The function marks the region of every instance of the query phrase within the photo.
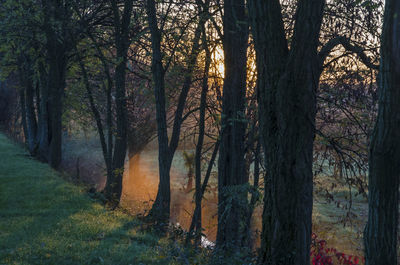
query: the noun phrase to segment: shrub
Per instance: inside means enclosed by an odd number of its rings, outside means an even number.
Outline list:
[[[325,240],[320,240],[314,232],[312,235],[311,254],[312,265],[352,265],[357,265],[362,264],[359,262],[365,263],[365,258],[346,254],[338,251],[334,248],[328,248]]]

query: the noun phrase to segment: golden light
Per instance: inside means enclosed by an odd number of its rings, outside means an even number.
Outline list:
[[[212,54],[212,60],[213,64],[212,71],[217,77],[224,78],[224,74],[225,69],[224,64],[224,53],[222,47],[216,47],[216,48]]]

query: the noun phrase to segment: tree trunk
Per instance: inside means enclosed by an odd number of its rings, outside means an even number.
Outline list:
[[[112,97],[113,81],[111,76],[110,69],[108,62],[102,50],[96,41],[95,37],[93,35],[89,30],[86,33],[93,43],[100,59],[102,64],[104,73],[106,77],[106,83],[103,84],[104,91],[106,95],[106,107],[105,105],[106,113],[106,125],[107,135],[105,136],[106,140],[106,144],[102,143],[103,154],[106,166],[107,176],[106,186],[103,191],[107,195],[107,189],[112,190],[109,188],[107,188],[107,183],[112,183],[113,179],[112,161],[113,157],[114,144],[113,139],[114,139],[113,134],[114,130],[113,125]],[[96,121],[99,132],[101,131],[99,126],[99,122]],[[96,116],[95,111],[92,106],[92,111]],[[101,140],[102,137],[100,135],[100,142]],[[103,151],[106,150],[106,153]]]
[[[261,144],[259,140],[257,140],[256,146],[254,151],[254,166],[253,177],[254,175],[253,189],[250,200],[248,213],[247,220],[247,226],[251,229],[251,222],[255,208],[260,196],[259,190],[260,168],[260,162]],[[252,242],[254,242],[254,238],[252,236],[252,231],[249,229],[246,241],[246,245],[247,245],[251,248],[253,248],[255,244]]]
[[[126,51],[124,55],[125,60],[120,64],[116,68],[115,78],[116,90],[116,113],[117,121],[115,143],[113,158],[112,163],[112,181],[107,183],[108,191],[108,196],[111,202],[116,202],[114,203],[119,204],[121,198],[122,190],[122,178],[124,170],[124,166],[126,154],[127,144],[127,126],[126,103],[125,81],[126,73]]]
[[[27,121],[28,139],[28,148],[31,155],[35,155],[36,154],[37,144],[37,122],[35,110],[34,99],[34,86],[32,78],[32,76],[30,76],[26,84],[26,117]]]
[[[25,90],[24,88],[20,88],[19,94],[19,98],[21,117],[21,121],[22,127],[24,134],[25,144],[28,144],[29,139],[28,138],[28,130],[26,114],[26,101]]]
[[[257,55],[258,83],[260,110],[261,136],[266,158],[265,194],[264,198],[263,227],[261,238],[261,249],[259,263],[264,264],[288,264],[301,265],[310,264],[311,224],[313,196],[313,177],[312,173],[313,149],[313,143],[315,131],[316,93],[321,72],[317,50],[319,39],[319,35],[325,0],[299,0],[297,9],[295,26],[290,51],[288,47],[283,25],[280,4],[278,0],[266,1],[252,0],[249,5]]]
[[[388,265],[397,264],[397,244],[399,203],[400,141],[400,61],[400,5],[399,1],[393,0],[386,0],[384,19],[381,41],[381,57],[379,87],[379,102],[378,115],[371,141],[369,164],[369,190],[368,194],[369,208],[368,220],[364,234],[366,265]]]
[[[202,177],[201,166],[202,153],[204,140],[205,130],[205,121],[207,102],[208,84],[208,80],[211,61],[211,53],[207,45],[208,45],[205,33],[204,25],[202,25],[202,36],[203,47],[206,53],[206,57],[203,78],[202,83],[202,87],[200,103],[199,132],[198,139],[196,147],[195,156],[195,213],[194,211],[195,219],[195,245],[199,245],[201,243],[202,225],[202,220],[201,203],[203,195],[202,192],[202,186],[201,181]]]
[[[130,43],[130,28],[133,6],[133,0],[125,0],[122,15],[116,1],[111,1],[112,10],[113,14],[115,43],[118,62],[115,69],[115,75],[114,79],[115,83],[116,99],[116,130],[114,152],[112,156],[111,167],[107,169],[107,181],[105,191],[105,195],[114,208],[120,203],[122,192],[122,180],[126,155],[127,145],[127,123],[126,90],[126,72],[127,54]],[[108,149],[111,155],[112,149]]]
[[[218,174],[218,219],[217,246],[228,250],[242,246],[244,235],[247,235],[247,231],[246,222],[244,221],[247,211],[247,197],[248,193],[245,186],[248,182],[248,177],[245,173],[245,163],[244,159],[245,149],[244,145],[247,123],[245,116],[246,78],[248,35],[248,28],[245,11],[245,0],[227,0],[224,4],[224,16],[223,21],[224,33],[223,45],[224,49],[225,71],[223,90],[221,141],[219,153]]]
[[[36,151],[37,131],[37,125],[35,109],[34,100],[34,93],[33,74],[32,65],[29,59],[23,56],[22,60],[19,66],[19,74],[21,85],[23,88],[21,92],[25,95],[21,99],[21,104],[23,100],[24,104],[21,108],[24,112],[22,116],[23,118],[25,137],[28,149],[31,155],[35,155]]]
[[[195,31],[191,52],[187,61],[187,66],[182,88],[179,97],[174,119],[170,142],[168,139],[167,124],[166,118],[165,89],[164,81],[165,70],[162,62],[161,43],[161,33],[157,23],[156,9],[154,0],[147,0],[146,5],[147,15],[151,34],[152,52],[152,71],[154,86],[154,90],[156,102],[156,113],[157,129],[159,152],[159,170],[160,180],[156,199],[148,216],[156,221],[165,224],[169,222],[170,210],[170,171],[174,155],[179,143],[181,127],[183,120],[183,114],[187,98],[192,82],[192,76],[195,68],[200,46],[199,42],[201,34],[201,23],[205,19],[202,15]]]
[[[188,244],[192,237],[194,229],[196,228],[198,218],[201,218],[201,202],[202,200],[207,187],[212,170],[213,167],[217,156],[220,144],[219,140],[215,143],[213,152],[210,160],[208,164],[208,166],[201,189],[200,194],[200,199],[198,202],[196,196],[196,204],[193,216],[192,217],[191,223],[188,234],[186,240],[186,244],[187,242]]]
[[[47,75],[46,71],[43,65],[41,63],[39,67],[40,83],[40,108],[38,120],[38,141],[37,139],[38,145],[38,152],[37,154],[40,161],[46,162],[48,161],[49,139],[49,113],[48,115],[49,105],[48,101],[49,97],[47,83],[46,79]]]
[[[62,157],[62,110],[63,96],[65,85],[66,64],[65,49],[56,44],[57,40],[52,38],[49,42],[51,47],[49,53],[50,58],[49,67],[48,85],[49,97],[49,107],[51,135],[49,146],[49,164],[56,169],[60,166]],[[48,38],[55,37],[52,33]]]
[[[106,165],[106,169],[108,173],[110,170],[110,165],[108,157],[108,147],[106,142],[106,138],[104,132],[103,125],[100,113],[95,103],[92,90],[89,81],[88,73],[87,72],[84,63],[82,59],[79,55],[79,51],[76,49],[77,54],[80,67],[81,68],[83,81],[86,88],[86,91],[88,96],[90,107],[92,111],[93,117],[95,120],[100,141],[102,149],[103,157]]]
[[[149,216],[162,223],[168,223],[170,214],[170,172],[169,159],[170,155],[168,145],[167,125],[165,108],[166,104],[165,96],[164,75],[164,71],[162,62],[161,45],[161,34],[157,24],[156,9],[154,0],[147,0],[146,4],[148,20],[151,33],[152,53],[152,71],[154,86],[154,91],[156,103],[156,114],[159,156],[158,157],[160,181],[158,187],[158,191],[156,199],[150,212]]]
[[[48,105],[48,110],[47,114],[49,119],[48,129],[49,143],[48,161],[51,166],[56,169],[60,166],[62,158],[62,117],[64,89],[66,84],[66,77],[68,54],[70,47],[70,36],[67,36],[69,24],[71,17],[70,8],[69,4],[61,5],[57,1],[51,0],[42,1],[44,16],[44,31],[46,38],[46,46],[48,69],[47,81]]]
[[[114,130],[112,118],[113,115],[112,110],[112,94],[111,96],[112,88],[112,82],[111,78],[108,77],[108,84],[105,89],[106,95],[106,114],[107,136],[107,144],[108,148],[107,153],[107,157],[105,158],[107,171],[107,181],[112,178],[113,173],[112,168],[112,158],[113,154],[112,152],[114,147],[113,134]]]

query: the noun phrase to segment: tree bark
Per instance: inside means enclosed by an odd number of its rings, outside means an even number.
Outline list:
[[[248,228],[244,220],[247,212],[247,197],[248,193],[244,185],[248,183],[248,177],[245,172],[245,163],[244,159],[245,151],[244,143],[247,124],[245,117],[246,79],[248,36],[248,25],[246,19],[245,8],[246,10],[245,1],[241,0],[228,0],[224,2],[224,16],[223,20],[224,34],[223,42],[225,66],[225,75],[223,88],[221,143],[219,152],[218,173],[218,216],[217,247],[229,250],[235,249],[243,245],[245,236]]]
[[[32,76],[31,75],[27,81],[26,88],[26,112],[28,135],[28,148],[31,155],[36,155],[37,143],[37,122],[35,110],[34,99],[34,86],[32,78]]]
[[[22,87],[22,90],[24,94],[24,105],[22,109],[24,112],[23,117],[25,125],[25,137],[28,148],[30,154],[34,156],[36,152],[37,130],[37,123],[35,110],[34,99],[34,93],[33,74],[32,65],[29,59],[24,56],[20,64],[19,69],[19,74]]]
[[[104,132],[103,125],[100,113],[95,103],[92,90],[90,84],[88,74],[85,67],[84,63],[81,57],[78,55],[78,59],[80,67],[81,68],[83,81],[86,88],[86,90],[88,97],[91,110],[96,123],[98,133],[102,149],[103,155],[105,161],[107,172],[109,172],[109,164],[110,166],[108,159],[108,148]],[[78,54],[79,54],[79,50],[76,50],[77,54]]]
[[[26,114],[26,101],[25,90],[24,88],[20,88],[19,95],[19,99],[21,118],[21,122],[24,135],[25,143],[26,144],[28,144],[28,130]]]
[[[65,86],[66,64],[66,56],[64,47],[60,47],[56,44],[57,40],[55,39],[49,39],[51,47],[49,53],[50,60],[49,67],[48,87],[49,93],[49,108],[51,132],[51,136],[49,146],[49,164],[56,169],[60,166],[62,157],[62,111],[63,95]],[[54,38],[56,37],[52,34],[47,37],[50,38]]]
[[[246,222],[248,227],[251,228],[251,222],[255,208],[260,196],[259,190],[260,168],[260,162],[261,144],[259,140],[257,140],[256,146],[254,151],[254,166],[253,177],[254,175],[253,189],[250,200],[248,214]],[[246,245],[248,245],[252,249],[255,244],[253,243],[252,232],[250,228],[246,239]]]
[[[161,43],[161,33],[157,23],[157,18],[155,0],[146,0],[146,6],[147,14],[151,36],[152,50],[152,71],[154,86],[154,91],[156,102],[156,113],[157,129],[159,152],[159,170],[160,180],[156,199],[148,216],[160,223],[166,224],[169,220],[170,212],[170,171],[174,155],[179,143],[181,127],[183,122],[183,114],[187,98],[192,82],[192,78],[199,52],[200,52],[201,23],[204,23],[205,17],[201,15],[200,21],[195,30],[191,51],[188,57],[183,84],[178,100],[170,142],[168,138],[166,115],[166,106],[164,78],[165,70],[162,62]]]
[[[381,56],[379,86],[379,102],[378,115],[371,141],[369,163],[369,189],[368,194],[369,208],[368,221],[364,233],[366,265],[387,265],[397,264],[397,245],[399,204],[400,140],[400,47],[400,5],[399,1],[391,0],[386,0],[384,19],[381,41]]]
[[[152,52],[152,71],[154,86],[154,91],[156,103],[156,113],[157,129],[159,156],[158,155],[160,182],[159,182],[157,196],[149,215],[153,219],[162,223],[168,223],[170,214],[170,167],[168,166],[169,162],[170,152],[168,145],[167,125],[165,108],[166,104],[165,96],[164,73],[161,50],[161,33],[158,27],[157,22],[156,9],[154,0],[147,0],[146,4],[148,20],[151,34]]]
[[[118,205],[120,201],[122,193],[122,180],[127,147],[127,125],[126,88],[125,84],[126,78],[126,72],[127,54],[130,43],[129,31],[133,7],[133,0],[125,0],[122,17],[120,17],[120,12],[116,1],[111,1],[113,12],[115,32],[115,42],[116,46],[118,63],[115,69],[115,78],[116,104],[116,130],[115,143],[112,164],[112,170],[111,175],[108,175],[106,189],[106,197],[114,206]]]
[[[67,36],[69,31],[71,15],[69,4],[62,5],[58,1],[50,0],[42,1],[44,16],[44,31],[46,38],[46,46],[48,69],[47,84],[48,102],[48,113],[49,122],[48,127],[49,131],[48,135],[49,139],[48,161],[51,166],[56,169],[60,166],[62,158],[62,117],[64,89],[66,84],[66,74],[68,59],[68,54],[70,47],[70,36]]]
[[[202,26],[202,41],[203,47],[206,53],[205,64],[202,83],[202,87],[201,96],[200,100],[199,131],[195,154],[195,209],[192,223],[189,230],[189,236],[195,229],[195,245],[197,246],[201,243],[202,227],[202,219],[201,204],[203,196],[202,189],[202,184],[201,180],[202,178],[201,165],[203,145],[204,141],[205,129],[205,121],[207,101],[209,71],[211,62],[211,53],[208,46],[204,24]]]
[[[103,84],[106,97],[106,128],[107,132],[106,139],[106,143],[105,147],[106,153],[104,153],[104,146],[103,149],[103,154],[106,166],[107,176],[106,186],[103,192],[107,193],[107,183],[112,183],[113,179],[113,174],[112,165],[114,145],[113,138],[114,140],[113,134],[114,128],[112,118],[113,118],[112,103],[112,98],[113,80],[110,71],[110,67],[106,58],[103,52],[92,33],[88,30],[85,32],[92,41],[94,45],[98,55],[101,61],[106,79],[106,83]],[[100,130],[99,124],[100,123],[96,122],[100,135]],[[92,107],[92,113],[96,116],[94,109]],[[100,142],[103,138],[100,136]]]
[[[38,151],[37,155],[39,159],[44,162],[48,162],[49,137],[49,116],[48,112],[49,108],[48,103],[49,97],[47,83],[46,79],[47,75],[44,65],[40,63],[39,68],[40,90],[40,108],[38,120],[38,141],[37,139],[38,145]]]
[[[290,50],[289,50],[284,30],[280,4],[278,0],[267,1],[251,0],[249,4],[257,56],[258,84],[262,143],[266,158],[265,194],[264,199],[263,224],[261,239],[261,249],[259,259],[260,264],[288,264],[301,265],[310,264],[311,223],[313,196],[313,177],[312,173],[313,145],[315,131],[316,95],[321,69],[317,52],[320,30],[325,0],[299,0],[295,18],[296,20]]]
[[[196,204],[193,216],[192,215],[191,225],[190,225],[188,234],[186,240],[186,244],[187,242],[188,244],[191,239],[197,223],[197,218],[201,218],[201,212],[199,216],[199,212],[201,211],[201,204],[202,198],[203,198],[211,175],[212,169],[214,166],[215,160],[216,160],[220,144],[221,143],[218,139],[216,143],[215,143],[213,152],[211,156],[205,176],[201,188],[200,195],[201,193],[199,204],[196,200]]]

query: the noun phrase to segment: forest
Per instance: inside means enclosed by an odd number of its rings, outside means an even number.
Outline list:
[[[400,0],[0,0],[0,264],[255,264],[278,265],[400,265],[399,205],[400,179]]]

